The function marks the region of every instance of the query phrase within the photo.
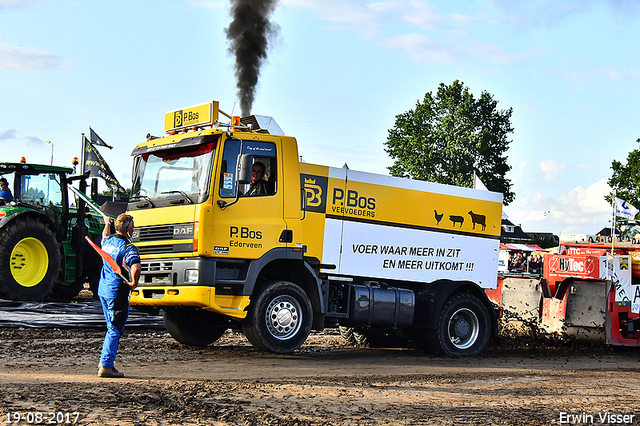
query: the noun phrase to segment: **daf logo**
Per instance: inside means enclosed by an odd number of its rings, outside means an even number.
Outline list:
[[[193,228],[191,227],[183,227],[177,228],[176,226],[173,231],[174,236],[192,235],[193,233]]]

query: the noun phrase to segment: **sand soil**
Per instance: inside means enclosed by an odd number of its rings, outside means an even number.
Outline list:
[[[372,349],[350,347],[335,330],[313,334],[302,348],[289,355],[272,355],[255,350],[241,334],[229,331],[218,342],[206,348],[193,348],[180,345],[162,330],[132,330],[122,340],[116,366],[126,374],[125,379],[99,379],[96,374],[103,334],[100,330],[80,329],[0,328],[0,420],[5,424],[188,425],[412,425],[416,424],[471,425],[626,424],[640,424],[640,349],[616,351],[602,345],[569,344],[503,339],[480,357],[456,359],[426,354],[410,349]]]

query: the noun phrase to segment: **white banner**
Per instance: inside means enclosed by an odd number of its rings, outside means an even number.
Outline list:
[[[422,282],[430,282],[440,279],[476,282],[481,288],[496,288],[498,264],[499,240],[462,235],[345,221],[327,219],[325,229],[323,263],[335,264],[337,269],[328,271],[336,274],[376,278]]]
[[[634,219],[637,214],[639,210],[625,201],[616,197],[615,199],[616,215],[618,217],[623,217],[629,219]]]

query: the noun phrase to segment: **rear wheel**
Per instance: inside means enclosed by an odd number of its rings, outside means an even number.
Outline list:
[[[34,218],[18,218],[5,226],[0,232],[0,285],[0,296],[6,299],[15,300],[29,300],[42,301],[47,295],[53,286],[58,275],[61,259],[60,246],[50,228],[40,221]]]
[[[67,301],[72,298],[78,295],[84,286],[84,279],[79,279],[75,282],[65,282],[57,281],[51,291],[50,295],[50,299],[61,300]]]
[[[166,308],[163,314],[164,323],[167,330],[175,340],[186,345],[204,347],[218,340],[225,332],[230,325],[230,321],[227,317],[205,310],[193,308]]]
[[[488,346],[491,335],[491,319],[488,309],[477,296],[467,293],[460,293],[452,297],[443,308],[436,333],[440,348],[447,356],[468,356],[480,354]]]
[[[243,331],[250,343],[259,349],[275,353],[286,353],[291,352],[300,347],[306,340],[310,333],[313,316],[311,303],[307,295],[302,288],[293,283],[285,281],[273,281],[269,283],[250,306],[247,316],[242,322]]]
[[[89,283],[95,299],[97,296],[97,290],[102,264],[102,258],[86,242],[82,241],[79,250],[83,250],[82,256],[76,256],[75,261],[76,276],[75,281],[66,282],[58,279],[51,291],[50,299],[57,300],[67,301],[78,295],[84,288],[85,283]],[[64,278],[65,272],[63,270],[59,277]],[[66,268],[73,267],[73,265],[65,265]],[[65,260],[72,261],[72,257]]]

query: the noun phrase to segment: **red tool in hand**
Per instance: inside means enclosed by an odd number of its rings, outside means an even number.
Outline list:
[[[117,274],[127,283],[130,281],[122,275],[122,270],[120,266],[116,262],[111,255],[104,251],[97,245],[87,236],[85,238],[89,243],[96,251],[110,266],[116,274]]]

